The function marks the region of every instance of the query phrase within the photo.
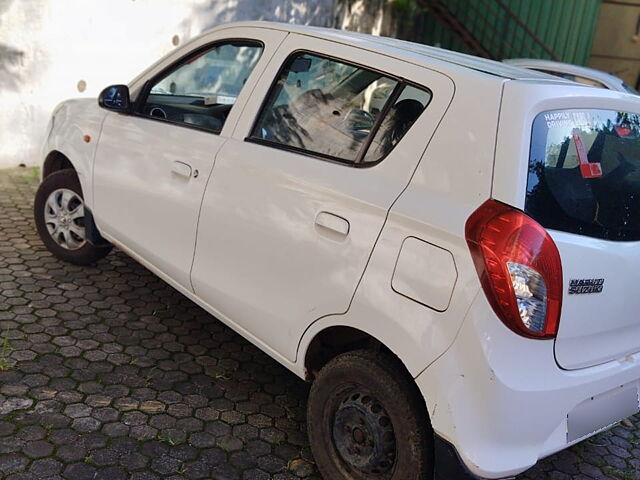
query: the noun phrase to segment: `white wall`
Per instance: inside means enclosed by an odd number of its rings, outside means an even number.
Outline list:
[[[0,167],[40,164],[39,152],[50,113],[59,102],[67,98],[95,96],[108,84],[126,83],[140,71],[174,48],[174,40],[180,45],[192,37],[219,24],[237,20],[269,20],[326,26],[332,22],[333,0],[0,0]],[[86,85],[84,92],[79,84],[82,80]]]

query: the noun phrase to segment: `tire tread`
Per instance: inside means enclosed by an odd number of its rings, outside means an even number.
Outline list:
[[[336,372],[348,369],[356,369],[365,368],[377,375],[382,375],[406,402],[408,410],[404,416],[410,425],[408,430],[412,432],[413,438],[407,443],[417,448],[412,454],[417,464],[410,478],[403,478],[398,480],[431,480],[433,476],[433,434],[424,402],[418,389],[413,380],[397,357],[382,350],[364,349],[352,351],[339,355],[330,361],[321,369],[312,385],[308,409],[308,422],[310,432],[322,418],[318,416],[313,404],[316,398],[320,398],[319,391],[332,382],[332,378]],[[348,477],[342,478],[335,477],[335,472],[326,470],[322,465],[317,465],[325,477],[334,480],[352,480]],[[394,474],[391,480],[397,480]]]

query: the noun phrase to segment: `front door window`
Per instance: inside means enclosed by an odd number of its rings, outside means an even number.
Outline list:
[[[220,44],[196,53],[152,82],[151,89],[142,108],[143,115],[181,124],[197,127],[218,133],[222,130],[227,117],[247,79],[261,56],[264,47],[255,42],[242,41]]]

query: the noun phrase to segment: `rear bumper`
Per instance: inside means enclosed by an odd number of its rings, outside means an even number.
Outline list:
[[[416,381],[425,398],[435,433],[453,446],[471,476],[462,478],[500,479],[511,478],[534,465],[538,460],[587,438],[608,425],[629,415],[629,400],[640,388],[640,354],[595,367],[572,371],[561,370],[555,362],[553,341],[525,339],[508,330],[496,317],[481,292],[474,302],[455,342],[447,352],[417,377]],[[595,410],[598,414],[583,414]],[[588,418],[586,425],[580,418]],[[446,453],[436,452],[446,457]]]

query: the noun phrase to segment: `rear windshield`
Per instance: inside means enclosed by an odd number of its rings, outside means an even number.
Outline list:
[[[546,228],[615,241],[640,241],[640,115],[606,110],[571,110],[550,111],[539,114],[534,121],[531,146],[525,211]]]

